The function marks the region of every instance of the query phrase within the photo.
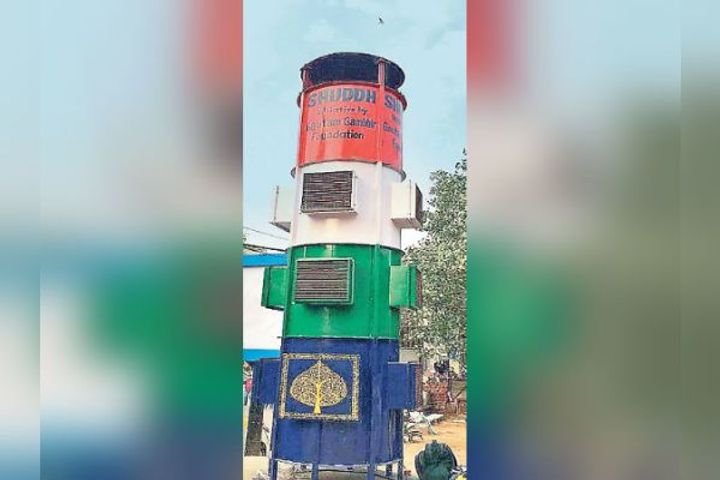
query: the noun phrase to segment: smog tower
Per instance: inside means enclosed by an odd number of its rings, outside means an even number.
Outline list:
[[[419,228],[422,199],[418,186],[405,179],[402,160],[402,117],[408,103],[399,91],[405,76],[397,64],[380,57],[359,53],[336,53],[313,60],[301,69],[302,90],[297,100],[301,110],[298,158],[292,173],[297,186],[292,191],[276,188],[273,224],[290,232],[287,267],[275,267],[265,270],[262,300],[264,307],[285,311],[280,359],[265,359],[254,366],[253,402],[273,405],[274,413],[269,472],[272,480],[276,480],[279,462],[312,464],[312,480],[317,480],[321,470],[361,466],[371,480],[379,468],[399,479],[403,478],[403,410],[416,408],[420,398],[419,365],[399,363],[400,309],[419,307],[421,299],[420,273],[414,266],[402,264],[401,229]]]

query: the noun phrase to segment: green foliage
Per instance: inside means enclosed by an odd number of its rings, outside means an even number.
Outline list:
[[[423,217],[423,229],[428,235],[415,246],[409,249],[405,258],[406,263],[417,265],[422,273],[423,285],[423,305],[421,309],[405,312],[403,333],[405,343],[420,349],[424,355],[448,355],[464,364],[466,347],[466,282],[467,262],[466,197],[467,157],[465,151],[452,172],[440,170],[431,174],[432,187],[429,193],[428,208]]]

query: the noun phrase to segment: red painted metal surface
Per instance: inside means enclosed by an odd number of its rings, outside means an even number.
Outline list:
[[[301,97],[301,122],[297,166],[333,160],[381,162],[397,170],[402,170],[402,118],[406,103],[402,95],[398,92],[374,83],[364,82],[333,82],[312,87],[305,90]]]

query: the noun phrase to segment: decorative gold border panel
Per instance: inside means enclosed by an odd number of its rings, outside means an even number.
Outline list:
[[[360,357],[356,354],[332,354],[300,353],[286,353],[282,355],[281,370],[281,377],[279,411],[279,415],[281,419],[320,420],[333,421],[359,421],[360,375],[359,363]],[[352,361],[352,379],[351,414],[323,414],[286,412],[286,402],[287,398],[289,362],[291,360],[310,360],[323,361],[327,360],[334,361]]]

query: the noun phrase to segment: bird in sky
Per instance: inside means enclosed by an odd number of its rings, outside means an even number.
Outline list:
[[[383,17],[378,17],[378,22],[380,25],[384,25],[385,23],[383,19],[381,18]]]

